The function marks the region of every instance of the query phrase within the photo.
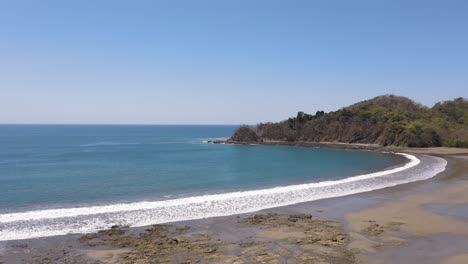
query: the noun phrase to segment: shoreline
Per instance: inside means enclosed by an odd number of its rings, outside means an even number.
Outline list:
[[[372,151],[389,152],[400,152],[414,154],[443,155],[468,155],[468,148],[440,147],[432,147],[422,148],[406,147],[384,146],[376,144],[347,143],[337,142],[319,142],[297,141],[274,141],[250,142],[234,141],[227,139],[229,140],[208,141],[208,143],[217,144],[247,145],[256,145],[279,146],[308,147],[343,149]]]
[[[187,237],[189,242],[193,235],[209,235],[222,242],[211,245],[217,250],[210,253],[199,253],[197,257],[218,256],[226,257],[226,248],[219,246],[229,242],[229,247],[240,247],[235,253],[229,252],[228,256],[232,257],[244,252],[243,243],[250,244],[245,248],[253,251],[245,256],[257,260],[279,258],[265,249],[271,246],[266,240],[271,240],[273,244],[290,247],[296,251],[304,250],[312,252],[332,249],[333,260],[326,263],[394,263],[396,253],[399,261],[405,262],[434,263],[466,263],[468,252],[463,248],[450,246],[452,241],[462,245],[468,245],[468,218],[453,216],[453,210],[450,206],[468,206],[468,195],[452,196],[461,193],[468,188],[468,156],[464,153],[449,156],[444,152],[431,150],[433,155],[442,157],[448,161],[445,171],[429,179],[366,192],[266,209],[249,213],[175,222],[167,224],[178,228],[189,227],[190,231],[171,235]],[[65,263],[125,263],[120,261],[121,256],[135,256],[132,252],[132,246],[112,245],[103,245],[93,246],[80,242],[81,235],[66,235],[53,237],[8,242],[3,255],[5,263],[26,263],[33,258],[38,263],[50,263],[39,259],[45,256],[42,252],[47,252],[47,258],[66,259]],[[320,226],[335,226],[327,231],[331,234],[339,233],[345,237],[343,243],[334,244],[333,238],[327,240],[327,234],[315,242],[302,244],[296,241],[299,233],[287,226],[283,227],[283,216],[312,215],[318,222],[301,219],[297,222],[309,228]],[[126,229],[125,234],[136,236],[143,233],[151,226]],[[437,219],[436,232],[432,232],[433,226],[426,224],[419,228],[420,223],[430,219]],[[433,212],[432,205],[428,205],[423,202],[428,201],[441,205],[437,212]],[[427,241],[433,241],[441,249],[436,252],[431,251],[431,244]],[[254,237],[245,236],[245,220],[251,224],[247,229]],[[294,257],[301,258],[305,263],[310,256],[302,254]],[[152,252],[165,258],[169,252]],[[254,217],[265,220],[259,226]],[[413,256],[414,250],[424,253]],[[205,262],[220,263],[213,259]],[[271,214],[279,215],[272,218],[267,216]],[[116,241],[127,238],[119,237]],[[211,238],[202,243],[207,244]],[[63,251],[57,251],[56,246]],[[103,231],[102,236],[108,235]],[[270,226],[270,222],[277,226]]]
[[[393,154],[403,156],[407,161],[395,167],[387,168],[381,171],[360,175],[356,175],[337,180],[293,185],[279,186],[273,188],[217,194],[151,202],[147,201],[124,204],[115,204],[99,206],[55,209],[21,212],[1,215],[0,221],[3,225],[4,230],[8,230],[10,221],[13,223],[11,227],[12,237],[3,237],[3,241],[34,238],[29,233],[29,229],[26,225],[24,230],[19,229],[13,222],[27,219],[35,227],[36,237],[47,237],[61,235],[68,233],[91,233],[101,229],[116,225],[126,225],[131,222],[134,227],[148,226],[148,225],[200,219],[211,217],[219,217],[254,212],[284,206],[364,192],[428,178],[433,176],[432,171],[427,169],[419,170],[421,175],[419,179],[411,175],[418,171],[418,166],[411,172],[407,170],[418,165],[421,161],[416,157],[405,154]],[[79,220],[94,223],[100,223],[98,227],[87,225],[78,229],[73,227],[73,222]],[[378,181],[382,176],[393,179],[387,182]],[[66,220],[69,216],[77,219]],[[23,232],[27,237],[20,237]],[[400,176],[402,172],[407,174]],[[427,158],[423,159],[428,163]],[[71,230],[68,225],[72,225]]]

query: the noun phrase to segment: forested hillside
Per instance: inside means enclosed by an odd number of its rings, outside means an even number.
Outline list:
[[[260,123],[254,128],[243,126],[237,129],[230,140],[234,142],[300,141],[315,142],[336,142],[378,144],[384,146],[427,147],[435,146],[468,147],[468,101],[463,98],[437,103],[431,108],[424,106],[404,97],[392,95],[384,95],[349,106],[336,111],[327,113],[319,111],[314,114],[309,114],[302,112],[298,112],[296,117],[292,117],[287,120],[276,123]]]

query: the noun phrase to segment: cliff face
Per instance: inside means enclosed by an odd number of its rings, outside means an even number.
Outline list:
[[[438,103],[432,108],[425,107],[407,98],[393,95],[386,95],[357,103],[333,112],[326,113],[319,111],[314,115],[299,112],[296,117],[277,123],[262,123],[253,128],[242,126],[232,135],[231,142],[288,141],[360,143],[412,147],[448,146],[459,147],[468,147],[468,101],[464,98]]]

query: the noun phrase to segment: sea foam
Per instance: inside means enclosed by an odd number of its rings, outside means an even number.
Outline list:
[[[0,241],[13,240],[76,233],[89,233],[115,225],[141,226],[176,221],[197,219],[251,212],[269,208],[334,197],[347,195],[379,189],[430,178],[445,170],[447,162],[441,158],[423,155],[418,158],[412,155],[401,153],[396,153],[410,160],[402,166],[378,172],[355,176],[338,180],[277,187],[266,189],[208,195],[158,201],[145,201],[132,203],[85,207],[42,210],[4,214],[0,214]]]

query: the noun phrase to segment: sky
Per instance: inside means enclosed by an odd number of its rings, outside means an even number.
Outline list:
[[[321,1],[271,0],[126,1],[112,0],[0,0],[0,123],[95,124],[248,124],[283,120],[299,111],[314,113],[319,110],[332,111],[356,102],[384,94],[395,94],[409,97],[422,104],[432,106],[435,102],[468,96],[468,1],[394,0]]]

